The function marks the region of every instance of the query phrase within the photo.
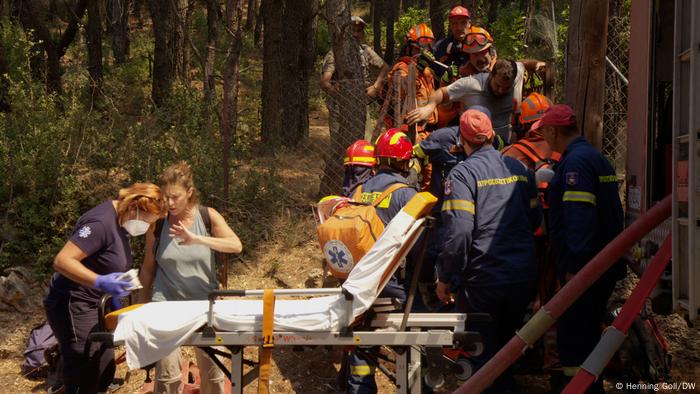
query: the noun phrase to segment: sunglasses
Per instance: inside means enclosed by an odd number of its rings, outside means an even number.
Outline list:
[[[473,34],[469,34],[465,39],[465,44],[469,47],[473,47],[477,45],[481,46],[485,45],[490,42],[489,38],[483,34],[479,33],[475,33]]]

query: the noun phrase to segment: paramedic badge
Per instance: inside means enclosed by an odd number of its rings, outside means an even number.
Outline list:
[[[445,196],[449,196],[452,192],[452,180],[446,180],[444,183],[444,194]]]
[[[578,184],[579,180],[579,173],[577,172],[567,172],[565,175],[566,184],[570,186],[575,186]]]
[[[328,264],[332,269],[341,273],[349,273],[352,269],[354,265],[354,260],[352,255],[348,248],[341,242],[337,240],[330,240],[323,246],[323,253]]]

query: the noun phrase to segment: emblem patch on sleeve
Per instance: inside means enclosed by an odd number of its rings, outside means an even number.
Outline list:
[[[579,181],[579,173],[577,172],[566,172],[565,175],[566,184],[569,186],[574,186],[578,185]]]
[[[449,196],[452,192],[452,180],[449,180],[449,179],[444,182],[444,194],[445,196]]]
[[[83,238],[87,238],[91,233],[91,228],[88,226],[83,226],[78,232],[79,237]]]

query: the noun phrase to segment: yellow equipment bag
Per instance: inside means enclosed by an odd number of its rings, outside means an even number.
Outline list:
[[[405,184],[398,183],[390,186],[383,192],[370,204],[362,203],[360,197],[362,193],[362,185],[358,186],[352,202],[339,205],[332,215],[317,227],[319,242],[325,258],[327,267],[333,276],[340,279],[345,279],[358,261],[368,252],[384,229],[384,224],[377,214],[376,207],[393,192],[400,188],[409,186]]]

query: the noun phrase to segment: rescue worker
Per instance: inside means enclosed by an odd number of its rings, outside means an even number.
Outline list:
[[[464,110],[474,105],[482,105],[492,112],[494,129],[497,134],[507,146],[510,140],[511,128],[511,118],[513,114],[514,101],[518,103],[518,109],[521,100],[522,82],[526,64],[509,60],[498,59],[490,73],[483,73],[461,78],[447,87],[443,87],[435,91],[430,97],[427,104],[408,113],[406,119],[409,124],[429,120],[437,105],[447,102],[460,101]]]
[[[462,50],[468,54],[468,62],[460,68],[460,76],[467,76],[482,73],[489,73],[497,59],[496,51],[493,38],[487,30],[476,26],[472,26],[467,33]]]
[[[558,104],[553,106],[532,126],[531,130],[538,130],[552,149],[563,153],[549,187],[549,230],[552,257],[557,265],[557,274],[562,286],[623,230],[624,220],[615,171],[606,158],[580,135],[573,110],[568,105]],[[623,262],[618,262],[586,291],[559,319],[557,325],[557,346],[564,376],[559,382],[553,382],[556,388],[563,388],[597,344],[606,312],[608,299],[613,292],[616,282],[626,275],[626,267]],[[604,392],[600,378],[588,392]]]
[[[362,184],[361,202],[370,204],[388,188],[396,184],[406,185],[394,191],[386,197],[377,206],[377,214],[386,226],[417,192],[414,188],[410,187],[407,178],[412,151],[412,145],[407,135],[400,130],[395,128],[389,130],[378,138],[375,147],[375,155],[377,163],[377,174]],[[348,353],[350,368],[348,387],[348,393],[377,393],[377,388],[374,373],[374,366],[370,365],[364,357],[356,351]],[[395,274],[389,281],[379,297],[390,297],[397,300],[403,305],[406,299],[406,291],[403,279],[399,278],[399,274]],[[369,350],[361,349],[360,352]],[[406,259],[411,260],[410,256]]]
[[[346,153],[343,161],[344,169],[343,192],[343,196],[348,197],[352,197],[357,187],[365,182],[372,177],[375,163],[374,152],[374,147],[368,140],[357,140],[346,149]]]
[[[435,130],[424,140],[414,146],[413,153],[414,157],[425,163],[429,162],[432,167],[431,182],[429,192],[439,200],[431,212],[435,219],[431,236],[426,252],[420,279],[419,286],[424,305],[430,310],[441,309],[439,303],[435,302],[435,262],[440,251],[440,242],[444,237],[440,217],[441,206],[443,199],[444,181],[452,168],[466,158],[460,139],[459,125]],[[470,108],[485,113],[490,119],[490,112],[486,107],[475,106]]]
[[[471,25],[470,13],[467,8],[460,6],[456,6],[450,10],[448,16],[449,32],[448,36],[438,41],[435,46],[435,58],[442,63],[447,66],[447,69],[436,69],[437,77],[440,81],[447,72],[446,81],[450,83],[452,78],[457,79],[459,76],[459,68],[463,65],[468,62],[469,56],[462,50],[463,42]]]
[[[540,119],[543,115],[552,105],[548,98],[535,92],[523,100],[518,121],[522,135],[515,143],[504,148],[502,154],[519,160],[534,172],[539,193],[539,198],[546,215],[547,206],[545,197],[549,181],[553,174],[553,166],[560,160],[560,154],[551,150],[551,149],[538,130],[530,130],[530,126]],[[545,229],[544,219],[535,232],[536,255],[538,264],[537,297],[533,310],[537,310],[543,304],[553,295],[556,288],[555,269],[552,261],[547,258],[548,240]]]
[[[441,217],[445,235],[437,265],[438,272],[437,295],[444,303],[456,302],[455,313],[487,313],[492,317],[489,322],[467,321],[467,330],[480,331],[485,350],[482,355],[471,360],[477,370],[510,339],[517,328],[521,326],[527,307],[533,296],[535,275],[533,234],[539,212],[533,174],[521,163],[514,159],[503,156],[491,146],[495,133],[490,121],[484,113],[471,109],[460,116],[460,138],[467,157],[453,168],[445,182]],[[512,386],[511,377],[506,373],[494,382],[491,391],[500,393]]]
[[[400,56],[389,73],[390,86],[393,86],[393,81],[397,78],[405,79],[409,76],[409,69],[411,65],[415,66],[416,70],[414,103],[419,106],[426,104],[435,87],[435,75],[431,65],[434,60],[432,56],[432,46],[434,39],[432,30],[426,24],[422,23],[411,27],[405,36],[405,43],[400,52]],[[421,183],[421,190],[428,190],[431,168],[427,166],[421,169],[423,176]],[[415,142],[419,142],[426,138],[430,132],[422,125],[416,128]],[[392,109],[385,119],[385,124],[389,127],[396,121],[402,122],[403,116],[394,114]],[[428,125],[436,124],[438,117],[437,110],[433,110],[426,119]],[[406,92],[402,91],[399,99],[404,103],[403,108],[407,108],[407,103],[413,99],[406,96]]]
[[[359,44],[362,73],[366,88],[366,94],[368,98],[372,99],[377,97],[383,82],[389,70],[389,66],[384,61],[372,48],[364,43],[366,22],[361,18],[357,16],[351,16],[352,30],[352,34]],[[340,117],[336,95],[341,91],[338,85],[339,82],[335,73],[335,63],[333,51],[331,50],[325,55],[322,65],[322,71],[320,83],[320,87],[329,94],[326,101],[329,111],[329,128],[336,131],[339,127]],[[365,138],[370,140],[372,128],[368,119],[365,130]],[[375,71],[377,74],[376,79],[371,77]]]

